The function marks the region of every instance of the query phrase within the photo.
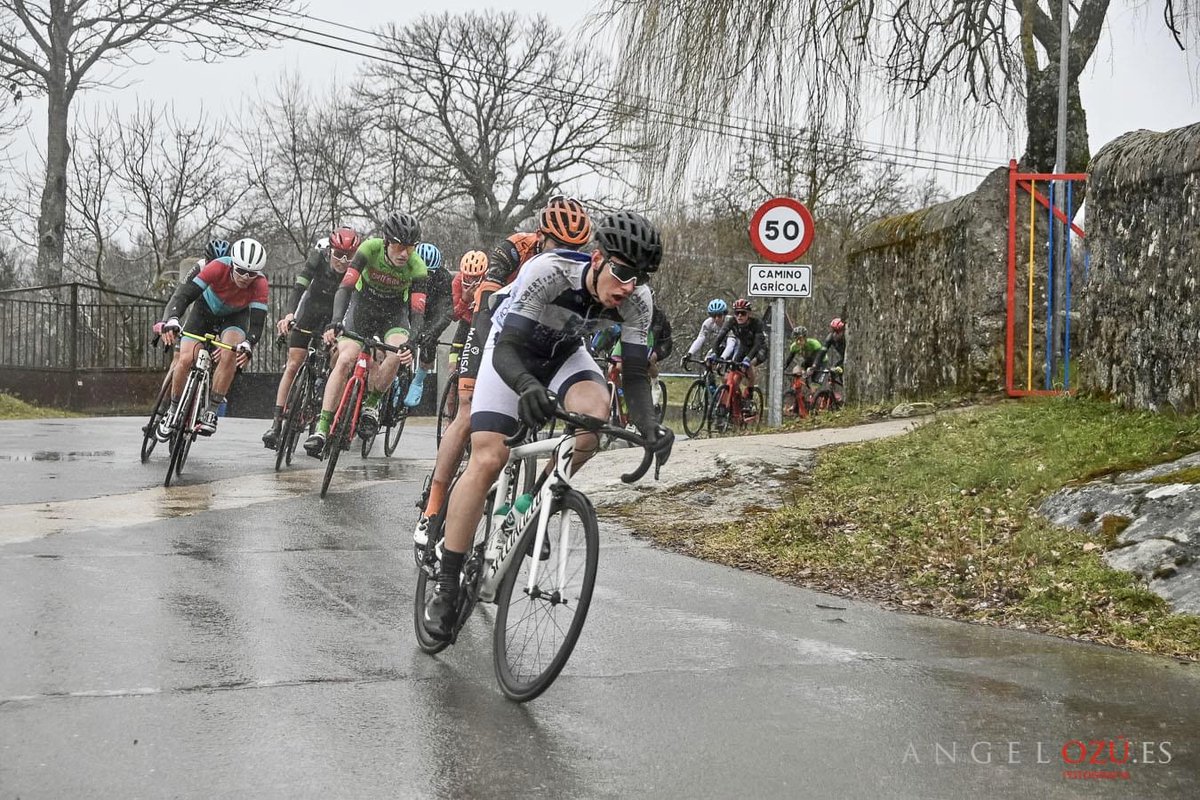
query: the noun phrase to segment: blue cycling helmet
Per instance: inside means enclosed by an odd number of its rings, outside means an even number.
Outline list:
[[[229,256],[231,248],[230,242],[223,239],[213,239],[205,246],[204,255],[206,261],[210,261]]]
[[[439,249],[435,245],[428,243],[423,243],[417,246],[417,253],[425,263],[428,269],[432,271],[439,269],[442,263],[442,255]]]
[[[711,300],[707,307],[707,314],[712,315],[725,314],[729,308],[723,299],[717,298],[712,300]]]

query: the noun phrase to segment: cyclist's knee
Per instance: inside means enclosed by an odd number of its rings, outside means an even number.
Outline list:
[[[471,435],[472,451],[467,470],[474,470],[478,473],[483,473],[494,478],[501,470],[507,461],[509,451],[504,442],[504,435],[490,432],[478,432]]]

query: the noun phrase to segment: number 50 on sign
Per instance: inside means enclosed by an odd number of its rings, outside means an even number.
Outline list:
[[[751,220],[749,233],[753,246],[760,255],[774,263],[785,263],[797,259],[807,251],[813,241],[814,229],[812,216],[805,206],[794,198],[780,197],[766,201],[757,209]]]

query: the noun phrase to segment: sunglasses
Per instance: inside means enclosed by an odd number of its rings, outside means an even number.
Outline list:
[[[620,282],[624,284],[634,282],[645,285],[649,280],[649,274],[630,265],[618,262],[610,258],[605,260],[609,267],[614,277]]]
[[[743,310],[733,311],[734,316],[748,316],[750,312]]]
[[[237,275],[243,277],[252,277],[260,274],[254,270],[245,269],[238,267],[233,267],[233,272]]]
[[[345,261],[350,259],[354,255],[354,251],[348,250],[342,250],[334,249],[332,252],[333,257],[341,261]]]

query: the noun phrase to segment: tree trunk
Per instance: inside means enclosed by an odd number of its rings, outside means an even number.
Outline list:
[[[70,155],[68,134],[70,95],[65,87],[50,85],[48,92],[48,126],[45,179],[41,200],[38,228],[38,267],[40,275],[52,283],[61,282],[63,275],[65,216],[66,210],[66,171]]]
[[[1025,153],[1021,160],[1021,168],[1036,172],[1052,172],[1056,162],[1059,70],[1058,61],[1053,61],[1044,68],[1029,76],[1026,81],[1027,95],[1026,113],[1028,135]],[[1068,87],[1066,172],[1085,172],[1090,160],[1090,151],[1087,133],[1086,114],[1081,103],[1078,78],[1070,80]]]

